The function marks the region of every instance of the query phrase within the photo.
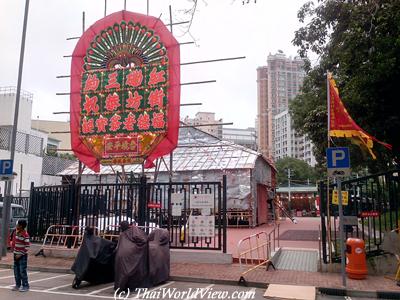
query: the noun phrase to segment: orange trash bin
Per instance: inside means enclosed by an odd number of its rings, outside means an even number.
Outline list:
[[[348,238],[346,242],[346,272],[349,278],[354,279],[365,279],[367,275],[367,268],[365,248],[365,243],[362,239],[354,238]]]

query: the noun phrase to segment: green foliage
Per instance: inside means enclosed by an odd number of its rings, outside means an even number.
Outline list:
[[[304,134],[308,135],[315,145],[316,158],[321,168],[325,165],[325,150],[327,143],[326,70],[333,72],[343,102],[352,117],[360,127],[370,134],[385,142],[393,144],[393,151],[389,151],[379,144],[374,143],[374,151],[378,159],[374,161],[357,147],[351,146],[352,167],[360,167],[367,166],[373,171],[390,168],[395,160],[399,164],[400,152],[400,139],[397,134],[400,127],[400,116],[396,101],[398,97],[397,88],[400,76],[400,1],[385,0],[373,1],[320,0],[316,6],[311,0],[298,11],[298,19],[305,25],[296,32],[293,44],[299,47],[299,54],[306,59],[311,51],[319,56],[318,64],[312,67],[308,60],[306,64],[306,76],[301,94],[292,101],[290,108],[295,128]],[[348,145],[349,141],[345,139],[334,139],[334,145]]]
[[[277,174],[277,180],[279,185],[287,185],[288,181],[287,169],[291,169],[291,180],[295,183],[302,184],[306,184],[309,179],[310,183],[314,185],[320,174],[317,173],[315,169],[310,166],[305,162],[295,158],[288,157],[280,159],[276,162]]]
[[[57,157],[74,161],[78,160],[77,159],[74,154],[66,153],[60,153],[56,151],[58,150],[48,149],[47,150],[46,155],[48,156]]]
[[[58,154],[58,157],[74,161],[78,160],[77,159],[74,154],[66,153],[62,153]]]

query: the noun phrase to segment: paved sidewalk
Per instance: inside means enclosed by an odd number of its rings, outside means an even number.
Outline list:
[[[248,273],[245,277],[248,282],[260,284],[265,284],[269,283],[280,284],[308,285],[323,288],[342,288],[340,274],[336,273],[328,273],[306,272],[283,270],[272,270],[266,271],[264,267]],[[217,282],[234,283],[239,280],[241,272],[238,264],[227,265],[180,263],[171,264],[171,275],[174,280],[187,280],[207,282]],[[348,289],[363,291],[393,291],[400,292],[400,287],[396,286],[394,282],[381,276],[370,276],[365,280],[358,281],[348,279]],[[35,270],[57,272],[70,272],[70,267],[73,263],[73,259],[66,259],[46,257],[36,257],[32,254],[29,258],[28,265],[31,270]],[[4,268],[12,266],[13,260],[12,256],[10,255],[0,261],[0,267]]]
[[[273,225],[267,225],[266,224],[253,228],[234,228],[230,227],[227,231],[227,252],[232,254],[234,257],[238,257],[237,249],[237,245],[240,239],[244,238],[250,235],[264,231],[268,233],[272,231],[274,227]],[[285,231],[290,230],[313,230],[318,231],[320,223],[320,217],[297,217],[297,224],[295,224],[288,219],[282,220],[279,221],[280,227],[280,235],[282,235]],[[302,248],[306,248],[318,250],[318,241],[300,241],[280,240],[280,247]]]

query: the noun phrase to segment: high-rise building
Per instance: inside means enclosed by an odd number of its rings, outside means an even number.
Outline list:
[[[200,125],[213,124],[215,125],[206,126],[202,126],[197,129],[199,129],[210,134],[219,138],[222,138],[222,124],[220,125],[216,125],[214,124],[223,123],[222,119],[216,120],[215,117],[215,113],[211,112],[198,112],[193,119],[188,117],[185,118],[184,121],[187,125]]]
[[[315,166],[316,162],[315,158],[312,152],[312,143],[306,136],[297,134],[293,128],[290,114],[288,110],[286,110],[274,116],[274,159],[278,160],[285,157],[291,157],[296,158],[302,160],[306,162],[311,166]]]
[[[301,138],[304,142],[306,137],[301,137],[296,134],[292,128],[292,124],[288,112],[289,102],[299,93],[305,74],[303,69],[304,61],[298,57],[292,58],[285,55],[281,50],[277,53],[273,55],[268,55],[267,62],[267,66],[257,67],[258,105],[258,109],[257,122],[258,126],[257,130],[258,150],[268,158],[276,160],[282,157],[282,145],[291,148],[292,136],[296,137],[292,142],[299,144]],[[294,157],[305,157],[301,153],[295,154],[299,151],[305,151],[305,147],[297,147],[293,146],[294,150],[288,149],[285,156]],[[274,132],[279,129],[279,133]],[[282,134],[285,130],[287,134]],[[282,127],[284,123],[286,127]]]
[[[251,127],[246,129],[232,128],[223,127],[222,132],[222,139],[225,140],[233,142],[236,144],[241,145],[254,150],[257,150],[256,138],[256,134],[255,130],[256,129]]]
[[[270,104],[268,101],[268,67],[265,66],[257,68],[257,88],[258,98],[257,105],[258,103],[257,112],[258,110],[256,125],[257,123],[257,135],[258,149],[264,156],[268,158],[272,158],[272,144],[273,146],[272,134],[272,117],[268,115],[271,114]]]

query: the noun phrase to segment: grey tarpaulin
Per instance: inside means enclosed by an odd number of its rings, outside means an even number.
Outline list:
[[[78,281],[85,281],[96,284],[111,282],[114,280],[114,260],[116,243],[99,237],[91,234],[85,234],[80,248],[74,263],[71,269],[75,274]]]
[[[114,287],[115,289],[126,290],[128,289],[133,290],[140,287],[147,287],[148,269],[147,265],[148,261],[148,239],[146,233],[136,226],[132,226],[120,234],[119,240],[116,252],[115,265],[115,280]]]
[[[149,241],[149,280],[152,285],[156,285],[166,281],[169,279],[170,269],[170,262],[169,239],[169,234],[168,230],[164,229],[154,229],[149,235],[148,239]]]

